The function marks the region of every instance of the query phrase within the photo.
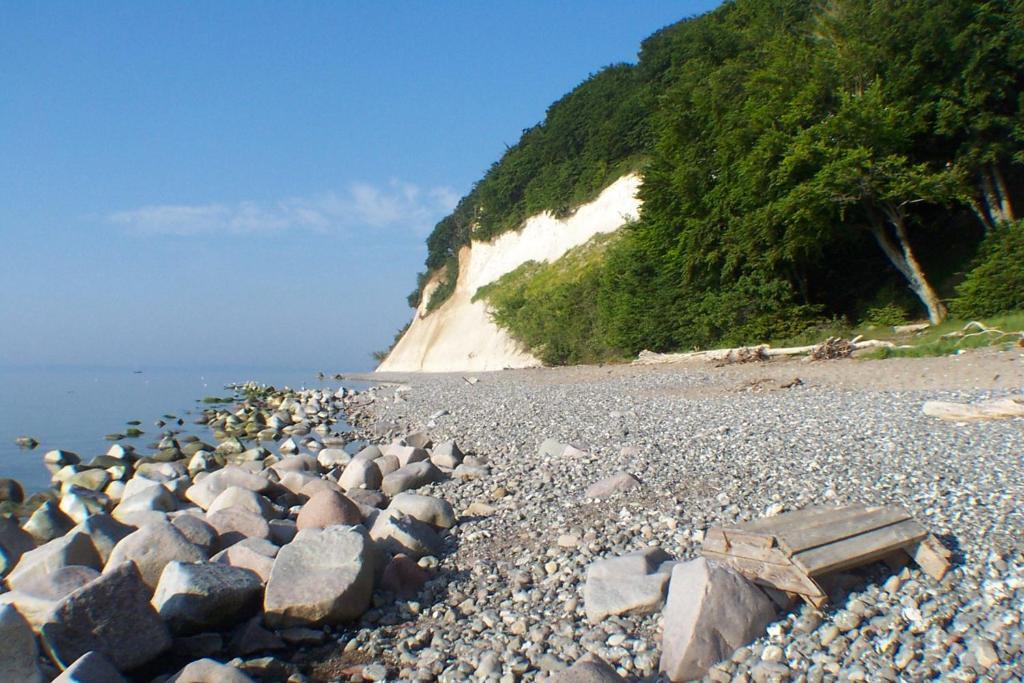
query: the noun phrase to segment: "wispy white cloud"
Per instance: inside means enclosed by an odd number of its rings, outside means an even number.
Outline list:
[[[459,198],[451,188],[443,187],[424,188],[412,183],[395,180],[383,186],[360,182],[351,184],[344,192],[332,192],[306,197],[294,197],[272,202],[247,201],[232,203],[150,205],[108,214],[105,220],[131,233],[144,235],[267,234],[289,231],[339,232],[368,227],[380,229],[404,229],[422,235],[427,234],[438,220],[454,208]]]

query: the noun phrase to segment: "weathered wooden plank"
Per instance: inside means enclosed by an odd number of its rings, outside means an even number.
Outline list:
[[[802,527],[790,527],[776,532],[777,543],[784,551],[791,555],[816,547],[839,541],[905,520],[911,517],[904,509],[896,507],[888,508],[866,508],[859,511],[852,511],[842,518],[828,523]]]
[[[748,579],[756,583],[783,591],[800,594],[801,596],[824,597],[824,592],[818,584],[801,570],[791,564],[779,564],[715,552],[704,548],[701,554],[707,558],[721,562],[729,566]]]
[[[850,567],[868,563],[883,556],[896,549],[915,544],[927,536],[927,531],[916,520],[909,519],[834,543],[803,551],[792,556],[793,562],[811,577]]]
[[[788,556],[776,548],[771,546],[774,542],[773,537],[752,536],[745,534],[719,528],[712,528],[707,532],[703,544],[704,548],[724,554],[733,554],[756,560],[788,564]]]
[[[929,534],[915,547],[910,551],[915,562],[930,576],[937,581],[941,580],[950,566],[951,552],[933,536]]]
[[[839,507],[817,506],[759,519],[737,525],[736,530],[773,535],[779,530],[787,528],[813,526],[829,523],[833,520],[841,519],[854,512],[864,509],[865,506],[849,506]]]

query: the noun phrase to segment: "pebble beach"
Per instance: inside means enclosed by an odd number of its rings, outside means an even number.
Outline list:
[[[696,560],[708,529],[821,505],[890,505],[903,507],[951,550],[952,567],[938,583],[912,563],[896,568],[880,563],[838,573],[827,581],[829,602],[819,611],[799,602],[773,607],[770,623],[700,674],[712,681],[1020,680],[1024,647],[1024,509],[1024,419],[952,423],[922,414],[925,400],[968,402],[1019,395],[1024,379],[1019,349],[988,349],[945,358],[805,362],[793,359],[737,364],[698,362],[535,369],[487,373],[352,376],[376,382],[369,390],[255,390],[202,412],[212,443],[168,434],[151,455],[116,446],[99,459],[46,453],[57,487],[49,502],[1,528],[7,591],[0,593],[0,629],[6,636],[0,672],[25,671],[43,681],[104,665],[124,680],[167,681],[553,680],[666,680],[662,658],[667,615],[663,597],[617,610],[594,588],[597,563],[642,553],[671,570]],[[100,602],[123,619],[124,633],[98,635],[90,606]],[[601,665],[592,671],[577,662],[595,658]]]

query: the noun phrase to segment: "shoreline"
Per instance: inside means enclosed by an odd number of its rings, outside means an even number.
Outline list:
[[[1019,466],[1022,419],[958,425],[925,416],[920,409],[926,399],[977,400],[1019,392],[1024,382],[1024,355],[1015,350],[981,349],[957,357],[804,362],[793,358],[723,366],[699,360],[660,365],[575,366],[476,373],[344,374],[341,381],[372,381],[365,391],[254,393],[240,403],[203,406],[216,428],[218,464],[194,447],[162,463],[110,451],[134,472],[131,494],[162,492],[146,504],[129,495],[93,510],[87,492],[69,488],[76,515],[113,517],[140,529],[120,540],[167,527],[212,523],[209,500],[192,493],[231,468],[247,469],[259,492],[246,492],[276,534],[246,540],[246,561],[225,556],[214,535],[202,562],[261,569],[264,585],[292,542],[296,521],[320,490],[344,491],[357,505],[362,532],[377,540],[390,519],[389,495],[342,488],[353,454],[340,452],[343,444],[380,444],[378,463],[414,456],[397,438],[424,444],[431,463],[450,439],[464,452],[414,489],[451,517],[451,527],[417,527],[430,548],[404,570],[418,577],[400,597],[382,586],[380,574],[361,614],[340,621],[285,628],[266,617],[203,630],[217,645],[204,654],[259,681],[300,672],[309,681],[402,679],[456,681],[477,678],[545,680],[592,652],[629,680],[656,681],[663,625],[658,610],[591,620],[587,604],[588,568],[597,561],[656,546],[680,563],[695,559],[708,528],[820,504],[901,505],[954,552],[954,567],[939,584],[913,566],[895,572],[880,565],[842,574],[821,614],[800,605],[782,610],[765,633],[712,670],[712,679],[771,676],[873,680],[985,674],[997,681],[1019,675],[1024,633],[1014,607],[1024,599],[1023,475]],[[177,633],[166,662],[184,665],[198,642]],[[260,451],[232,439],[272,428],[281,440]],[[592,496],[594,485],[627,472],[637,485]],[[236,648],[242,632],[264,644],[244,653]],[[337,419],[346,419],[352,431],[336,434]],[[14,593],[0,593],[0,602],[19,604]],[[550,442],[573,446],[555,454]],[[172,673],[167,664],[146,674]]]

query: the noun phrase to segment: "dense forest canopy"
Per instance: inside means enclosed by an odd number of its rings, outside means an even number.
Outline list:
[[[622,238],[607,242],[599,260],[588,252],[585,277],[566,277],[564,267],[546,272],[535,264],[504,281],[517,295],[490,287],[497,320],[539,352],[556,347],[564,350],[543,355],[550,362],[590,360],[649,349],[664,350],[760,341],[793,333],[824,319],[860,320],[879,308],[942,321],[951,303],[958,314],[1024,307],[1020,258],[1013,258],[1012,245],[1022,244],[1016,213],[1024,180],[1024,0],[735,0],[710,13],[665,28],[644,41],[637,65],[614,65],[594,75],[549,108],[544,122],[527,130],[428,238],[428,273],[449,266],[442,279],[454,280],[453,258],[470,239],[487,239],[518,226],[525,217],[542,210],[566,213],[627,170],[642,167],[642,214]],[[567,349],[532,318],[546,314],[588,332],[588,341]],[[552,309],[555,301],[576,301],[571,311]]]

